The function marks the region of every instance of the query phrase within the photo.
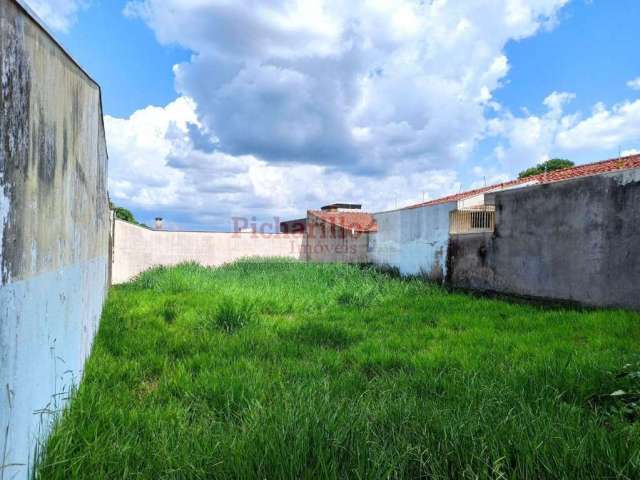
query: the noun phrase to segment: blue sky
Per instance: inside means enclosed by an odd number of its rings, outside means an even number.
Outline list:
[[[145,222],[160,214],[175,228],[229,229],[232,217],[268,218],[296,216],[323,203],[341,200],[358,201],[375,211],[436,197],[486,182],[501,181],[547,157],[562,156],[583,164],[640,149],[640,79],[640,56],[636,53],[640,2],[633,0],[484,0],[422,3],[411,0],[392,2],[353,2],[284,0],[232,2],[217,0],[140,0],[132,2],[97,0],[30,0],[32,5],[71,53],[102,86],[111,164],[110,189],[113,200],[132,209]]]
[[[496,99],[513,109],[526,108],[535,113],[541,113],[543,99],[552,91],[569,91],[577,94],[572,106],[577,109],[590,109],[598,100],[607,104],[617,103],[629,97],[629,92],[625,82],[640,75],[640,56],[636,54],[638,23],[640,19],[640,2],[634,0],[590,1],[580,0],[568,4],[560,13],[557,26],[551,30],[522,41],[508,43],[505,52],[512,65],[507,84],[496,92]]]
[[[80,11],[76,22],[68,32],[58,32],[58,37],[68,50],[99,83],[103,91],[103,106],[106,114],[118,117],[127,117],[137,110],[150,105],[165,105],[176,98],[172,69],[173,65],[188,60],[191,52],[177,46],[160,46],[156,40],[153,32],[142,21],[125,18],[122,12],[127,2],[114,0],[94,0],[88,8]]]

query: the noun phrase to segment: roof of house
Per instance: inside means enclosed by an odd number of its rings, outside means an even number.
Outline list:
[[[307,219],[306,217],[304,218],[279,221],[281,225],[286,224],[291,224],[298,223],[302,224],[306,223]]]
[[[640,154],[597,162],[560,170],[553,171],[519,179],[515,179],[510,181],[446,196],[438,199],[409,206],[404,208],[408,209],[441,204],[468,199],[480,194],[519,186],[527,184],[543,184],[557,182],[582,177],[635,168],[640,168]]]
[[[378,228],[377,222],[371,214],[362,212],[332,212],[311,210],[307,213],[310,217],[314,217],[328,224],[335,225],[347,230],[352,230],[356,232],[362,233],[377,232]]]
[[[321,210],[324,211],[336,210],[340,209],[359,210],[362,208],[362,204],[340,203],[333,203],[335,204],[328,205],[321,207]]]

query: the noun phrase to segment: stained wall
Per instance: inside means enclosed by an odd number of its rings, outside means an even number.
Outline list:
[[[3,478],[25,478],[29,475],[38,443],[44,439],[56,415],[64,405],[70,391],[81,380],[84,362],[90,352],[108,285],[108,250],[110,227],[107,191],[107,155],[102,118],[100,89],[23,7],[14,0],[0,0],[0,452]]]
[[[522,296],[566,301],[592,306],[640,309],[640,168],[619,172],[495,193],[496,217],[496,229],[494,234],[466,235],[452,235],[448,251],[448,281],[453,286],[477,290],[491,291]]]

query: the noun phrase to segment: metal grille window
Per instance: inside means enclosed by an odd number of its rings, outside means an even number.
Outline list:
[[[461,234],[493,232],[495,228],[495,211],[487,208],[482,210],[458,210],[450,212],[450,234]]]

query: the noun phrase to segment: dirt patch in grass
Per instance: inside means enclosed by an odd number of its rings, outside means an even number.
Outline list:
[[[147,380],[142,381],[136,390],[137,395],[139,399],[144,399],[148,396],[153,393],[158,389],[159,383],[159,379],[151,379]]]

